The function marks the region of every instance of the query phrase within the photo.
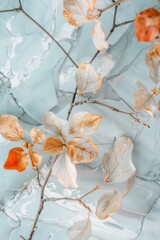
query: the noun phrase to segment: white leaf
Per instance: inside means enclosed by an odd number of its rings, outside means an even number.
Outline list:
[[[157,109],[157,105],[153,97],[154,96],[150,94],[146,88],[140,81],[136,81],[136,88],[137,88],[135,93],[134,96],[134,109],[137,111],[145,111],[149,113],[152,117],[155,117],[155,113]]]
[[[68,121],[58,118],[54,113],[50,112],[46,112],[45,114],[44,112],[43,122],[44,128],[48,130],[54,134],[56,136],[63,138],[68,134],[69,130]]]
[[[102,159],[102,167],[104,174],[104,180],[106,183],[110,183],[117,182],[115,183],[123,182],[127,181],[135,172],[136,169],[135,168],[132,162],[131,153],[132,155],[133,144],[130,138],[126,137],[123,136],[116,140],[116,142],[114,143],[109,151],[105,153]]]
[[[82,220],[74,223],[73,226],[70,227],[67,232],[68,235],[70,240],[88,240],[91,235],[91,222],[89,218],[88,219]]]
[[[81,26],[87,22],[94,19],[95,17],[90,12],[90,7],[92,4],[92,9],[93,7],[93,2],[90,6],[90,4],[89,1],[79,0],[63,0],[63,4],[64,8],[63,14],[67,22],[74,26],[78,27]]]
[[[105,219],[109,217],[113,214],[117,212],[120,208],[121,204],[121,200],[122,200],[120,192],[116,190],[112,191],[107,191],[107,193],[102,196],[99,200],[97,204],[96,213],[97,217],[101,219]]]
[[[97,93],[101,87],[102,85],[102,79],[101,75],[97,73],[96,69],[89,63],[83,63],[77,68],[76,73],[76,83],[78,88],[78,92],[81,97],[84,93],[92,92],[93,93]]]
[[[101,22],[98,20],[96,20],[96,23],[92,32],[92,37],[94,44],[97,49],[98,50],[100,51],[104,49],[108,49],[109,46],[107,40],[106,42],[106,37],[104,32],[101,27]]]
[[[67,188],[76,188],[78,187],[76,182],[77,176],[77,172],[75,166],[70,160],[70,158],[66,152],[63,152],[57,159],[53,167],[52,172],[52,173],[63,186]]]

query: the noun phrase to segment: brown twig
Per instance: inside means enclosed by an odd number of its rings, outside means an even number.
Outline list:
[[[37,167],[33,168],[36,173],[37,173],[36,177],[38,184],[41,189],[42,186],[40,180],[40,174],[39,169],[40,168]]]
[[[124,114],[129,116],[135,121],[140,123],[144,125],[145,127],[150,128],[150,126],[148,124],[141,122],[142,121],[133,115],[137,114],[137,112],[126,112],[111,106],[106,104],[93,99],[89,99],[89,100],[80,101],[73,104],[73,108],[75,106],[86,104],[96,104],[104,107],[109,109],[110,110],[115,112]]]
[[[0,13],[15,12],[17,12],[21,11],[21,8],[13,8],[15,9],[2,10],[0,10]]]

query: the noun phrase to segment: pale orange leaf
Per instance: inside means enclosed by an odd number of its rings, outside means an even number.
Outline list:
[[[149,69],[151,80],[157,85],[160,81],[160,44],[157,40],[153,45],[153,46],[150,47],[148,52],[146,53],[146,57],[145,59]]]
[[[97,73],[96,69],[90,64],[88,63],[84,63],[78,67],[76,71],[76,84],[78,88],[78,94],[81,96],[83,96],[84,93],[92,92],[93,93],[97,93],[101,87],[102,85],[102,79],[101,75]]]
[[[132,162],[131,153],[132,155],[133,144],[130,138],[126,137],[123,136],[123,137],[118,138],[114,144],[112,145],[110,150],[104,154],[103,158],[102,159],[102,167],[104,174],[104,181],[107,183],[114,183],[124,182],[128,180],[135,172],[136,169],[135,168]]]
[[[96,23],[92,32],[92,36],[93,42],[96,48],[96,49],[100,51],[104,49],[108,49],[109,46],[107,40],[106,42],[106,37],[104,32],[101,27],[101,22],[98,20],[96,20]]]
[[[37,152],[33,152],[32,149],[29,149],[29,156],[33,167],[39,166],[42,160],[42,155],[41,154]]]
[[[91,223],[90,218],[85,219],[80,221],[75,222],[68,230],[67,233],[69,237],[70,240],[88,240],[90,238],[91,234]]]
[[[42,130],[34,128],[32,128],[30,132],[30,136],[35,145],[41,144],[44,140],[46,136],[45,135]]]
[[[86,137],[87,138],[78,137],[68,143],[66,148],[68,152],[72,162],[76,164],[83,163],[87,163],[91,162],[97,157],[98,153],[98,149],[97,147],[91,139]]]
[[[10,141],[18,141],[23,139],[24,137],[24,131],[20,124],[19,123],[18,118],[12,115],[0,115],[0,134],[6,139]]]
[[[95,10],[95,5],[97,0],[88,0],[89,2],[89,7],[91,12],[94,12]]]
[[[66,152],[63,152],[57,159],[57,160],[54,165],[52,169],[52,173],[63,186],[67,188],[76,188],[78,187],[76,182],[77,176],[77,172],[75,166],[70,160],[70,158]]]
[[[137,111],[145,111],[149,113],[152,117],[155,117],[155,114],[157,109],[157,105],[153,97],[153,95],[151,95],[143,84],[139,81],[137,81],[136,84],[136,91],[134,95],[134,109]]]
[[[57,138],[51,137],[52,138],[48,138],[45,143],[43,147],[43,151],[48,153],[52,155],[58,155],[62,152],[64,144]]]
[[[72,25],[76,27],[82,26],[84,24],[89,21],[93,20],[96,17],[90,13],[90,7],[94,8],[93,7],[93,3],[91,3],[87,0],[88,1],[80,0],[63,0],[63,4],[64,8],[63,14],[67,22]]]
[[[98,128],[100,123],[102,119],[103,118],[99,115],[92,114],[87,112],[79,112],[81,113],[77,113],[73,116],[72,121],[70,127],[70,134],[83,135],[83,136],[85,135],[87,136],[95,132],[97,128]]]
[[[8,157],[4,165],[4,168],[8,170],[16,170],[20,172],[24,171],[27,168],[28,164],[28,157],[27,155],[22,148],[17,147],[12,149],[9,152]]]
[[[103,219],[105,219],[116,213],[117,213],[121,206],[121,202],[122,198],[120,192],[116,190],[112,191],[107,191],[107,193],[102,196],[99,200],[97,204],[96,210],[96,214],[98,218]]]

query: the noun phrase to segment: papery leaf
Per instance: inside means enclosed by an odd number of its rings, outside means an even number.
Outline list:
[[[149,8],[137,14],[136,18],[135,19],[135,28],[137,40],[141,42],[141,41],[145,42],[149,42],[156,38],[160,33],[160,12],[157,10],[153,8]]]
[[[70,240],[88,240],[90,238],[91,234],[91,222],[89,218],[87,219],[86,219],[79,221],[75,222],[68,230],[67,233],[69,237]]]
[[[70,158],[66,152],[63,152],[57,159],[53,167],[52,172],[52,173],[63,186],[67,188],[76,188],[78,187],[76,182],[77,176],[77,172],[74,164],[72,162],[71,164]]]
[[[97,73],[96,69],[90,64],[88,63],[84,63],[77,68],[76,73],[76,82],[78,89],[78,94],[81,96],[85,93],[89,92],[96,93],[98,92],[102,85],[102,79],[101,75]]]
[[[0,134],[6,139],[10,141],[18,141],[23,139],[24,137],[24,131],[20,124],[19,123],[18,118],[12,115],[0,115]]]
[[[120,192],[116,190],[112,191],[107,191],[107,193],[100,198],[97,204],[96,210],[96,214],[98,218],[103,219],[105,219],[116,213],[117,213],[121,206],[121,202],[122,198]]]
[[[157,105],[153,97],[154,96],[150,94],[146,88],[140,81],[136,81],[136,91],[134,95],[134,109],[137,111],[145,111],[149,113],[152,117],[155,117],[155,113],[157,109]]]
[[[104,181],[107,183],[111,183],[115,182],[116,183],[123,182],[129,179],[135,172],[135,168],[132,162],[131,156],[133,147],[133,144],[129,137],[125,137],[124,136],[119,138],[118,138],[109,151],[105,153],[102,159],[102,167],[104,174]]]
[[[56,138],[50,137],[52,138],[48,138],[45,143],[43,147],[43,151],[48,153],[52,155],[58,155],[62,152],[64,144],[57,138]]]
[[[149,69],[151,80],[156,84],[158,84],[160,81],[160,43],[158,43],[158,41],[154,43],[154,44],[149,50],[146,54],[146,58],[145,59]]]
[[[125,191],[123,195],[123,198],[128,194],[133,184],[135,177],[135,172],[127,181],[126,187]]]
[[[92,32],[92,37],[94,44],[97,49],[98,50],[100,51],[104,49],[108,49],[109,46],[106,40],[106,37],[104,32],[101,27],[101,22],[98,20],[96,20],[96,23]]]
[[[97,0],[89,0],[89,7],[91,12],[94,12],[95,10],[95,5]]]
[[[68,121],[58,118],[54,113],[50,112],[46,112],[45,114],[44,112],[43,122],[44,128],[50,131],[56,136],[63,138],[67,135],[69,130]]]
[[[17,147],[12,149],[9,152],[8,157],[4,165],[4,168],[8,170],[16,170],[20,172],[24,171],[27,168],[28,164],[28,157],[27,155],[22,148]]]
[[[35,145],[41,144],[44,140],[46,136],[45,135],[42,130],[34,128],[32,128],[30,132],[30,136]]]
[[[82,26],[84,24],[89,21],[93,20],[95,17],[90,12],[90,8],[94,9],[92,8],[94,7],[93,2],[92,0],[92,3],[88,1],[80,0],[63,0],[63,4],[64,8],[63,14],[67,22],[72,25],[76,27]]]
[[[33,152],[31,148],[29,151],[29,156],[33,167],[39,166],[42,160],[42,155],[41,154],[37,152]]]
[[[103,118],[99,115],[92,114],[87,112],[82,112],[74,114],[70,127],[70,134],[83,135],[89,135],[95,132],[97,128],[98,128],[100,123],[102,119]]]
[[[98,153],[98,149],[97,147],[91,139],[86,137],[87,138],[78,137],[71,141],[67,144],[67,150],[71,159],[72,162],[76,164],[83,163],[87,163],[91,162],[97,157]]]

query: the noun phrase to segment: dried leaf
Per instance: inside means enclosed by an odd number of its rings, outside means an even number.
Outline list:
[[[57,138],[56,138],[50,137],[52,138],[48,138],[45,143],[43,147],[43,151],[48,153],[52,155],[58,155],[62,152],[64,144]]]
[[[135,172],[135,168],[132,162],[131,156],[133,147],[133,144],[129,137],[125,137],[123,137],[125,136],[118,138],[109,151],[105,153],[102,159],[102,167],[104,174],[104,181],[107,183],[111,183],[116,182],[114,183],[124,182],[130,178]]]
[[[101,27],[101,22],[98,20],[96,20],[96,23],[94,28],[92,32],[92,37],[94,44],[97,49],[98,50],[100,51],[104,49],[108,49],[109,46],[106,40],[106,37],[104,32]]]
[[[157,10],[153,8],[149,8],[137,14],[136,18],[135,19],[135,28],[137,40],[141,42],[141,41],[145,42],[149,42],[156,38],[160,33],[160,12]]]
[[[42,155],[40,153],[36,152],[32,152],[32,149],[30,149],[29,152],[29,156],[33,167],[39,166],[42,160]]]
[[[97,0],[89,0],[89,7],[91,12],[94,12],[95,10],[95,5]]]
[[[67,22],[72,25],[76,27],[82,26],[84,24],[89,21],[93,20],[95,17],[90,12],[90,7],[93,8],[93,0],[91,4],[89,1],[79,0],[63,0],[63,4],[64,8],[63,14]]]
[[[70,158],[66,152],[63,152],[57,159],[57,160],[54,165],[52,171],[52,173],[63,186],[67,188],[76,188],[78,187],[76,182],[77,176],[77,172],[74,164],[72,162],[71,164]]]
[[[8,170],[16,170],[20,172],[22,172],[27,168],[28,164],[28,157],[27,155],[22,148],[17,147],[12,149],[9,152],[8,158],[7,159],[4,165],[4,168]]]
[[[128,194],[133,184],[135,177],[135,173],[128,179],[126,188],[124,193],[123,198]]]
[[[87,138],[78,137],[71,141],[67,144],[67,148],[66,148],[68,152],[72,162],[76,164],[83,163],[87,163],[91,162],[97,157],[98,153],[98,149],[97,147],[91,139],[86,137]]]
[[[44,115],[43,122],[44,128],[50,131],[51,132],[56,136],[63,138],[68,134],[68,129],[69,129],[68,125],[68,121],[58,118],[54,113],[50,112],[46,112]]]
[[[154,44],[149,50],[146,54],[146,63],[148,66],[150,74],[151,80],[157,85],[160,81],[160,44],[155,42]]]
[[[98,92],[102,85],[102,79],[101,75],[97,73],[95,68],[90,64],[88,63],[84,63],[77,68],[76,73],[76,83],[78,88],[78,92],[81,97],[84,93],[90,92],[95,93],[97,93]]]
[[[96,214],[98,218],[103,219],[105,219],[116,213],[120,208],[121,204],[121,200],[122,200],[120,192],[116,190],[112,191],[107,191],[107,193],[100,198],[97,204],[96,210]]]
[[[85,135],[87,136],[95,132],[97,128],[98,128],[100,123],[102,119],[103,118],[99,115],[92,114],[87,112],[79,112],[81,113],[77,113],[73,116],[72,121],[70,127],[70,134],[83,135],[83,136]]]
[[[23,139],[24,137],[24,131],[20,124],[19,123],[18,118],[12,115],[0,115],[0,134],[6,139],[10,141],[18,141]]]
[[[145,111],[149,113],[152,117],[155,117],[155,113],[157,109],[157,105],[153,97],[153,95],[151,95],[143,84],[139,81],[137,81],[136,84],[136,91],[134,95],[134,109],[137,111]]]
[[[37,145],[41,144],[44,140],[46,136],[45,135],[42,131],[42,130],[34,128],[32,128],[30,132],[30,136],[35,145]]]
[[[90,238],[91,234],[91,222],[89,218],[87,219],[86,219],[76,222],[68,229],[67,233],[69,237],[70,240],[88,240]]]

